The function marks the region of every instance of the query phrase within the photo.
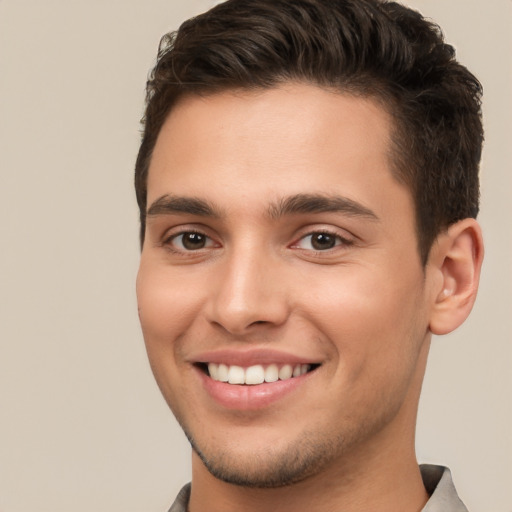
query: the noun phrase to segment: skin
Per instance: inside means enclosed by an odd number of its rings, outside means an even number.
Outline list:
[[[204,97],[184,97],[172,111],[162,129],[153,154],[148,179],[148,219],[137,284],[139,313],[150,362],[161,391],[194,446],[191,511],[322,510],[421,510],[427,500],[414,454],[414,425],[431,334],[449,332],[466,318],[474,299],[482,255],[480,229],[471,218],[457,224],[437,239],[426,267],[421,266],[415,230],[414,207],[409,190],[392,178],[390,148],[391,121],[385,110],[371,99],[358,98],[303,84],[289,84],[260,92],[230,91]],[[243,354],[257,362],[264,349],[320,365],[289,392],[270,403],[251,408],[249,399],[229,408],[215,400],[205,385],[206,376],[196,364],[207,354]],[[328,233],[335,245],[313,245],[318,233]],[[311,206],[311,195],[323,199],[324,211]],[[291,208],[290,196],[310,207]]]

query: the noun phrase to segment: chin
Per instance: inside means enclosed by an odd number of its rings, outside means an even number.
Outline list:
[[[312,436],[304,435],[298,440],[284,447],[269,447],[256,453],[246,451],[242,452],[235,450],[211,450],[206,447],[200,447],[194,438],[190,436],[185,432],[195,452],[212,476],[224,482],[244,487],[257,488],[279,488],[298,483],[316,474],[320,473],[336,459],[342,451],[343,444],[342,439],[330,440],[330,442],[311,442]]]

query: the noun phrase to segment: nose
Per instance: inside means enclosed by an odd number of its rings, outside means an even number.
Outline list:
[[[218,326],[231,334],[240,336],[254,331],[257,326],[279,326],[285,323],[290,313],[290,302],[287,295],[287,289],[283,273],[278,262],[273,258],[250,251],[245,252],[239,251],[220,263],[216,271],[215,277],[210,284],[210,298],[206,309],[209,322]]]

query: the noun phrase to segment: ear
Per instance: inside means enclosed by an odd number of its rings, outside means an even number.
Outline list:
[[[449,333],[462,324],[468,316],[473,306],[476,297],[484,251],[481,228],[475,219],[467,218],[450,226],[447,231],[440,234],[433,245],[429,261],[429,271],[433,271],[436,275],[434,292],[434,301],[429,326],[432,333],[440,335]]]

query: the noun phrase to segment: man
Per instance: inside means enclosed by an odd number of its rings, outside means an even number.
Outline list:
[[[162,392],[193,446],[192,483],[181,492],[170,511],[409,511],[466,510],[456,493],[447,468],[417,465],[414,447],[415,418],[432,333],[445,335],[466,319],[475,299],[483,253],[481,231],[475,219],[478,211],[478,168],[483,138],[480,111],[481,84],[455,60],[453,49],[444,43],[438,28],[402,5],[372,0],[231,0],[183,24],[178,32],[164,38],[156,66],[149,80],[144,134],[136,166],[136,189],[140,209],[142,253],[137,285],[140,318],[152,370]]]

